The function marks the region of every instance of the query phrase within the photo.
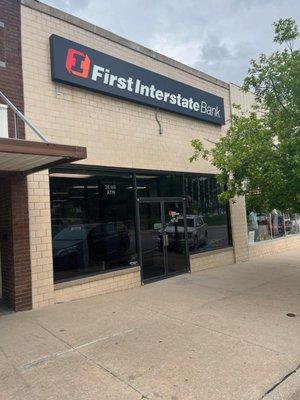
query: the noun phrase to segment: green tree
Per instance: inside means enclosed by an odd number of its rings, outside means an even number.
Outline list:
[[[254,92],[256,103],[256,107],[248,113],[242,113],[240,110],[232,116],[232,123],[227,133],[211,150],[207,150],[199,139],[192,140],[194,153],[189,160],[194,161],[201,157],[208,160],[219,169],[218,179],[226,188],[220,196],[221,201],[227,201],[237,195],[245,195],[248,207],[255,207],[263,211],[269,211],[275,208],[283,211],[300,212],[300,51],[293,48],[295,42],[299,37],[299,32],[295,21],[290,18],[280,20],[274,23],[275,32],[274,41],[284,48],[269,55],[261,54],[258,61],[252,60],[242,90]]]

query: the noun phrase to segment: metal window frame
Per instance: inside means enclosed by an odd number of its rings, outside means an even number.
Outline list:
[[[142,260],[141,233],[140,228],[140,215],[139,204],[143,202],[146,203],[157,202],[183,202],[184,218],[185,229],[187,235],[186,206],[186,178],[191,177],[201,177],[214,178],[217,174],[211,174],[196,172],[175,171],[163,170],[165,171],[123,167],[101,166],[94,166],[83,164],[78,164],[70,165],[66,164],[58,167],[51,168],[50,172],[73,173],[81,173],[86,172],[90,174],[94,172],[96,174],[105,172],[110,173],[126,173],[132,175],[133,183],[133,189],[134,195],[133,199],[134,203],[134,216],[136,241],[136,249],[138,256],[138,261],[141,267],[141,279],[144,283],[143,275]],[[182,196],[170,197],[172,196],[152,197],[138,197],[137,188],[137,174],[148,175],[173,175],[182,177]],[[231,216],[229,204],[226,205],[228,239],[228,246],[232,246]],[[186,236],[186,258],[187,272],[190,272],[190,254],[188,246],[188,241]]]
[[[139,261],[141,268],[141,280],[143,284],[152,282],[185,273],[191,272],[190,265],[190,256],[188,242],[187,230],[186,207],[186,197],[141,197],[136,199],[136,205],[138,212],[139,217],[139,210],[140,204],[160,204],[161,219],[162,225],[162,229],[164,230],[166,226],[165,221],[165,204],[168,203],[177,202],[182,204],[184,225],[185,243],[185,263],[186,267],[183,271],[172,273],[168,273],[168,257],[166,247],[163,251],[164,267],[165,272],[164,275],[152,278],[144,279],[143,270],[143,261],[141,239],[140,218],[138,218],[138,222],[137,227],[138,227],[139,257]]]

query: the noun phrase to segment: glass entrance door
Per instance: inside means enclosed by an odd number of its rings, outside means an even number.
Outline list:
[[[168,244],[165,246],[166,256],[167,274],[170,275],[179,273],[187,270],[187,235],[186,220],[183,201],[179,202],[164,202],[163,205],[165,226],[164,229],[164,234]]]
[[[164,252],[160,242],[160,236],[163,224],[162,223],[163,214],[161,204],[160,202],[144,202],[140,204],[140,231],[141,251],[143,280],[146,280],[158,278],[162,278],[166,275],[164,255]]]
[[[144,282],[151,280],[165,278],[171,275],[181,273],[188,270],[188,258],[187,233],[185,209],[185,205],[182,198],[138,198],[139,206],[140,228],[140,254],[142,270],[142,278]]]

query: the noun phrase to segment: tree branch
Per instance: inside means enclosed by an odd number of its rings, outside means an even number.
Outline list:
[[[275,94],[275,96],[278,102],[285,111],[289,114],[290,114],[289,110],[286,107],[282,102],[278,93],[274,82],[271,76],[269,78],[271,82],[273,90]]]

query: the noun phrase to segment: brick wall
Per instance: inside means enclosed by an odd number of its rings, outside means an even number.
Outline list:
[[[232,247],[227,249],[222,249],[214,251],[204,253],[200,253],[196,254],[190,256],[190,260],[191,272],[197,272],[205,269],[234,264],[234,252]]]
[[[141,285],[140,268],[138,267],[134,267],[132,268],[110,272],[93,277],[82,278],[77,281],[72,281],[64,283],[59,283],[55,285],[55,302],[62,302],[89,297],[101,294],[133,288]]]
[[[198,88],[223,97],[227,122],[230,115],[229,87],[210,82],[144,54],[74,25],[54,16],[48,15],[30,7],[22,6],[22,36],[24,88],[26,115],[33,120],[50,141],[65,144],[82,145],[87,147],[88,158],[81,163],[107,166],[193,172],[213,173],[217,170],[204,159],[190,164],[189,159],[192,153],[191,139],[202,138],[207,146],[212,146],[206,138],[216,142],[225,132],[228,125],[222,127],[160,110],[158,114],[163,133],[159,135],[159,126],[156,120],[157,109],[66,85],[54,83],[51,79],[49,38],[51,34],[56,34],[116,57]],[[27,137],[34,139],[29,130],[25,130]]]
[[[24,88],[26,115],[35,122],[50,141],[65,144],[82,145],[87,147],[88,157],[83,163],[93,165],[207,173],[215,173],[216,169],[203,159],[194,164],[188,161],[192,153],[191,140],[198,137],[215,141],[225,134],[228,125],[222,127],[163,111],[158,114],[163,132],[160,136],[155,109],[141,105],[65,85],[51,82],[49,38],[51,34],[56,34],[73,40],[90,47],[214,94],[224,97],[226,119],[230,114],[229,87],[199,77],[128,47],[58,18],[39,11],[35,8],[47,8],[27,0],[21,8]],[[32,266],[33,307],[38,308],[56,301],[63,301],[103,292],[109,290],[118,290],[119,285],[125,287],[128,282],[104,281],[53,290],[53,269],[51,257],[41,244],[51,245],[51,228],[50,217],[40,223],[39,207],[50,216],[49,207],[49,199],[43,194],[37,194],[39,177],[48,178],[34,175],[29,180],[29,195]],[[26,129],[26,137],[35,140],[30,131]],[[212,145],[206,140],[206,146]]]
[[[256,243],[249,245],[249,259],[264,256],[281,253],[281,252],[300,247],[300,235],[292,235],[272,240],[268,240]]]
[[[29,224],[28,207],[27,184],[27,178],[20,176],[5,178],[0,179],[0,222],[1,256],[2,284],[3,299],[16,311],[31,309],[32,304],[31,281],[31,269],[29,239]]]
[[[13,303],[13,290],[10,289],[13,287],[13,269],[9,266],[13,264],[12,238],[11,231],[12,231],[11,222],[11,202],[10,183],[8,179],[0,178],[0,251],[1,261],[2,283],[2,295],[4,300],[9,304]]]
[[[189,159],[192,152],[190,141],[195,138],[201,138],[207,147],[224,135],[229,125],[231,110],[229,86],[213,80],[202,78],[179,67],[163,61],[160,57],[148,55],[138,50],[138,46],[125,45],[122,41],[108,39],[105,35],[97,34],[98,29],[86,29],[88,24],[78,20],[72,21],[72,17],[30,0],[24,0],[21,10],[22,20],[22,37],[26,114],[35,122],[51,141],[59,143],[87,146],[88,158],[82,162],[91,165],[208,173],[216,173],[216,169],[205,160],[190,164]],[[158,116],[162,129],[161,135],[156,119],[156,109],[61,84],[54,83],[51,79],[49,39],[51,34],[56,34],[182,82],[220,96],[224,98],[226,125],[222,127],[159,110]],[[30,228],[32,263],[33,306],[37,308],[55,302],[84,297],[111,290],[117,290],[119,284],[110,278],[63,287],[57,286],[54,291],[51,246],[51,229],[48,178],[46,173],[32,175],[29,180]],[[220,251],[191,256],[191,267],[192,271],[248,260],[250,251],[252,257],[254,250],[248,246],[245,199],[241,197],[230,203],[233,248]],[[236,85],[231,85],[231,101],[242,105],[242,110],[249,110],[253,101],[253,95],[244,95]],[[34,139],[29,130],[26,130],[26,137]]]
[[[1,261],[3,297],[10,306],[16,311],[30,309],[32,305],[30,253],[27,178],[20,176],[11,176],[0,180],[0,221]],[[21,41],[21,12],[19,0],[0,0],[0,89],[14,104],[20,111],[24,112],[22,68]],[[9,137],[15,137],[15,127],[13,113],[9,109],[8,114]],[[25,133],[23,123],[18,120],[18,137],[24,139]]]
[[[31,258],[32,280],[32,296],[33,308],[39,308],[53,304],[54,300],[53,272],[52,249],[51,223],[50,208],[49,177],[47,170],[29,176],[28,179],[30,230],[30,244]]]
[[[24,112],[23,89],[22,66],[21,41],[21,27],[20,4],[20,0],[0,0],[0,89],[21,112]],[[15,128],[13,112],[9,109],[8,112],[8,121],[9,137],[15,137]],[[18,138],[25,138],[24,125],[22,121],[18,119]]]
[[[238,197],[230,201],[230,206],[231,224],[233,247],[234,245],[235,262],[247,261],[249,258],[248,242],[247,223],[245,199],[245,197]]]

